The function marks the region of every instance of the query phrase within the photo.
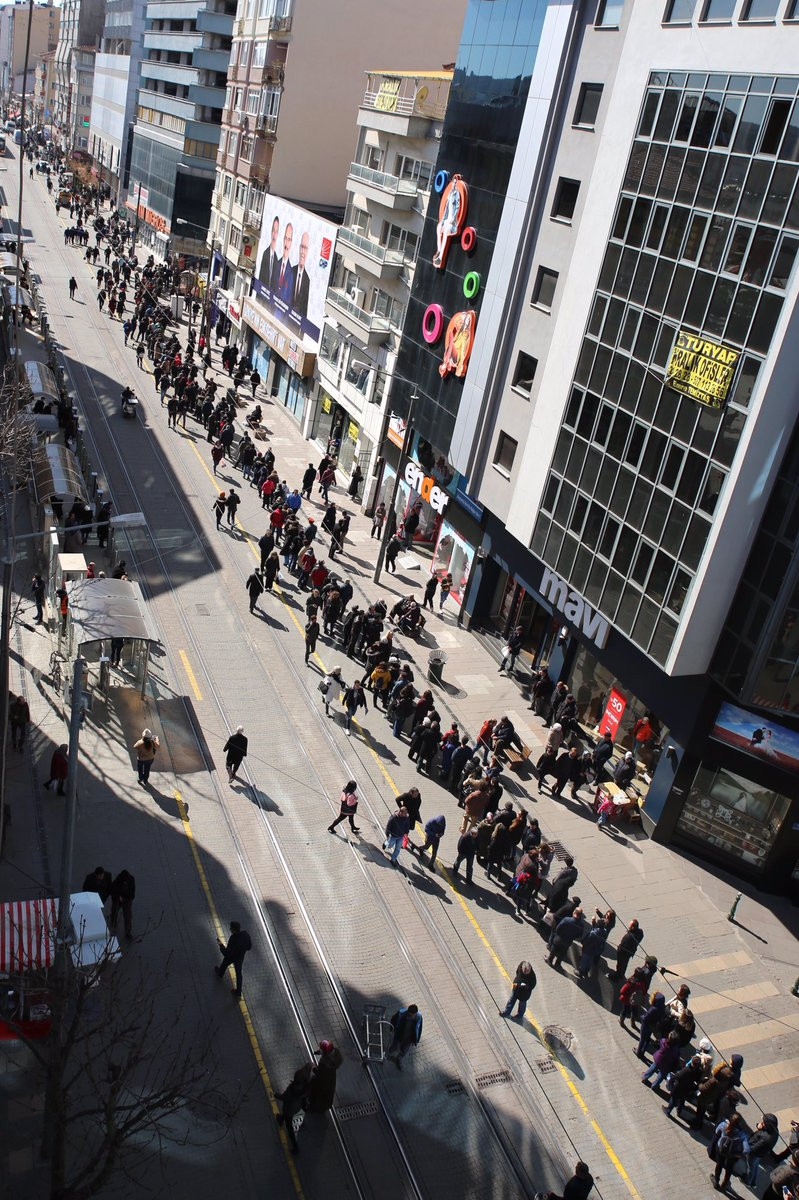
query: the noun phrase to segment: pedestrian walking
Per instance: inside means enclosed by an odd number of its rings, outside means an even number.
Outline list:
[[[353,499],[357,499],[359,487],[363,479],[363,473],[361,469],[360,464],[356,463],[352,472],[348,489],[348,493]]]
[[[223,748],[226,755],[226,767],[230,783],[236,778],[237,772],[248,751],[248,738],[244,735],[244,726],[238,726],[235,733],[229,737]]]
[[[33,577],[31,588],[36,609],[36,624],[42,624],[44,619],[44,607],[46,592],[46,587],[41,575],[37,572]]]
[[[246,581],[245,586],[249,595],[249,612],[252,614],[255,610],[258,601],[264,590],[264,584],[260,573],[255,569]]]
[[[425,836],[425,841],[418,851],[420,857],[426,853],[428,849],[431,851],[429,869],[434,872],[436,858],[440,842],[446,830],[446,819],[444,815],[440,815],[427,821],[424,828]]]
[[[764,1113],[762,1119],[749,1137],[749,1172],[745,1182],[753,1189],[756,1185],[761,1161],[769,1157],[774,1149],[779,1138],[779,1128],[777,1116],[772,1113]]]
[[[389,818],[385,828],[385,840],[383,848],[388,854],[393,866],[397,867],[399,854],[406,840],[410,827],[410,821],[407,808],[401,806]]]
[[[339,824],[348,819],[351,830],[355,833],[359,833],[360,829],[356,825],[354,820],[359,801],[356,781],[350,780],[345,784],[340,797],[340,810],[338,816],[327,829],[331,834]]]
[[[69,285],[68,283],[70,300],[74,300],[77,289],[77,282],[73,275],[69,280]]]
[[[523,1019],[528,1001],[537,982],[535,973],[529,961],[522,960],[517,967],[512,986],[510,997],[504,1009],[499,1010],[502,1017],[511,1017],[514,1005],[517,1005],[517,1017],[520,1021]]]
[[[639,1042],[635,1052],[638,1057],[643,1059],[647,1050],[651,1036],[657,1033],[665,1020],[666,1014],[665,996],[660,992],[656,992],[652,998],[652,1002],[645,1012],[641,1021]]]
[[[9,720],[11,731],[12,747],[21,754],[30,723],[30,708],[23,695],[12,696],[9,711]]]
[[[440,580],[439,589],[439,615],[442,612],[444,605],[450,594],[453,584],[452,574],[448,573]]]
[[[310,656],[316,652],[316,646],[320,631],[320,624],[315,614],[306,622],[305,629],[305,648],[304,661],[306,666],[308,665]]]
[[[63,744],[54,750],[51,758],[49,778],[43,785],[47,791],[54,782],[58,784],[57,791],[58,796],[64,796],[69,767],[68,750],[67,744]]]
[[[102,904],[104,904],[110,894],[113,881],[111,874],[102,866],[98,866],[84,879],[81,891],[87,892],[96,892],[100,897]]]
[[[412,1004],[406,1007],[401,1008],[393,1015],[390,1022],[393,1030],[393,1036],[386,1056],[400,1069],[402,1060],[412,1046],[418,1045],[421,1040],[423,1021],[417,1005]]]
[[[642,1083],[656,1090],[665,1079],[674,1069],[679,1062],[680,1056],[679,1036],[676,1030],[672,1030],[667,1036],[660,1039],[658,1047],[654,1054],[652,1063],[642,1076]]]
[[[460,836],[457,845],[457,855],[452,869],[453,875],[458,876],[461,863],[465,862],[465,876],[467,884],[471,884],[473,880],[473,869],[477,848],[477,831],[476,827],[471,827]]]
[[[302,477],[302,485],[300,490],[301,496],[310,500],[313,485],[317,477],[317,471],[310,462]]]
[[[617,949],[615,970],[611,973],[612,977],[621,978],[626,977],[629,963],[636,953],[638,948],[644,937],[644,933],[637,919],[633,918],[630,922],[625,933],[620,940]]]
[[[227,500],[225,492],[220,492],[212,507],[216,520],[216,528],[219,530],[222,518],[226,510],[226,500]]]
[[[584,931],[583,912],[578,906],[570,917],[565,917],[555,926],[549,941],[549,953],[546,960],[549,965],[559,969],[572,944],[581,937]]]
[[[352,722],[359,708],[363,708],[367,712],[367,703],[361,682],[357,680],[345,690],[342,700],[346,712],[345,729],[346,735],[350,738]]]
[[[229,526],[234,526],[236,522],[236,513],[241,501],[240,497],[233,487],[231,487],[226,501],[227,521]]]
[[[135,897],[135,878],[131,873],[123,869],[114,879],[110,889],[111,903],[110,925],[112,929],[116,929],[120,911],[122,912],[126,939],[129,941],[133,939],[132,926],[132,904]]]
[[[438,576],[434,574],[428,581],[425,586],[424,592],[423,607],[428,608],[433,612],[433,599],[438,588],[439,582]]]
[[[750,1148],[749,1140],[742,1126],[740,1114],[735,1113],[717,1125],[708,1152],[709,1156],[716,1161],[715,1171],[709,1176],[715,1190],[728,1191],[735,1164],[739,1158],[748,1159]]]
[[[556,911],[566,900],[569,890],[577,880],[578,872],[571,856],[566,856],[564,860],[564,866],[551,883],[547,906],[550,911]]]
[[[386,507],[385,503],[381,501],[374,510],[372,518],[371,534],[371,538],[381,539],[383,526],[386,516]]]
[[[552,1192],[547,1194],[546,1200],[587,1200],[594,1185],[594,1181],[586,1164],[579,1160],[576,1165],[574,1174],[565,1184],[561,1197]]]
[[[330,704],[336,693],[342,687],[341,672],[341,668],[337,666],[328,671],[318,685],[318,690],[322,694],[326,717],[330,715]]]
[[[507,668],[511,675],[514,669],[517,657],[522,648],[523,642],[524,630],[522,625],[518,625],[509,636],[506,644],[503,649],[503,656],[499,669],[499,673],[504,672]]]
[[[308,1100],[313,1070],[313,1064],[307,1063],[295,1072],[292,1081],[282,1093],[276,1093],[276,1098],[282,1100],[282,1111],[276,1116],[277,1123],[284,1128],[294,1154],[300,1153],[296,1137],[303,1123]]]
[[[329,1111],[333,1105],[335,1097],[337,1071],[344,1061],[341,1051],[330,1040],[322,1040],[319,1044],[319,1060],[312,1073],[308,1098],[308,1108],[310,1112],[321,1113]]]
[[[143,785],[147,784],[154,759],[160,745],[158,737],[149,729],[145,728],[142,733],[141,738],[133,745],[136,752],[138,781]]]
[[[230,936],[226,944],[217,938],[217,943],[223,959],[220,964],[214,968],[216,975],[221,979],[229,967],[233,967],[235,979],[235,986],[232,990],[235,997],[240,997],[242,992],[242,981],[244,956],[252,947],[251,939],[247,931],[242,929],[240,923],[236,921],[230,921]]]

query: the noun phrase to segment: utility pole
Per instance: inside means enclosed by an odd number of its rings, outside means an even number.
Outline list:
[[[390,504],[387,514],[385,526],[381,540],[373,577],[375,583],[379,582],[392,523],[389,519],[389,514],[395,511],[400,479],[400,474],[403,462],[409,455],[415,411],[415,403],[419,398],[418,393],[414,390],[409,399],[409,409],[400,457],[395,476]]]

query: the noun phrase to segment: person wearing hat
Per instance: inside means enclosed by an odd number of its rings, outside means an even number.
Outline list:
[[[779,1138],[779,1128],[777,1116],[772,1113],[764,1113],[761,1120],[749,1137],[749,1173],[745,1181],[749,1187],[755,1188],[757,1181],[761,1161],[772,1152]]]
[[[636,776],[636,768],[632,752],[626,752],[623,759],[619,762],[613,772],[613,778],[615,783],[621,788],[626,788]]]
[[[319,1061],[315,1066],[311,1077],[308,1101],[308,1108],[310,1112],[323,1113],[330,1110],[334,1103],[336,1087],[336,1074],[343,1061],[343,1054],[330,1040],[322,1040],[319,1044]]]
[[[145,728],[142,733],[141,738],[133,745],[136,752],[138,780],[140,784],[147,785],[151,768],[156,753],[160,746],[159,740],[149,728]]]
[[[248,746],[248,740],[244,733],[244,726],[238,726],[235,733],[229,737],[223,748],[227,756],[226,761],[226,767],[230,783],[233,781],[243,760],[247,756]]]

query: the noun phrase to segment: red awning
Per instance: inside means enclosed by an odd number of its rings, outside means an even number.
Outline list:
[[[13,902],[0,905],[0,972],[11,975],[19,975],[36,970],[47,969],[53,964],[57,923],[58,905],[56,899],[44,899]]]

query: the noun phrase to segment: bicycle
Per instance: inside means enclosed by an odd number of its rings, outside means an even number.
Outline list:
[[[62,663],[66,663],[66,658],[60,653],[54,650],[51,654],[49,662],[49,674],[52,686],[55,691],[60,691],[62,684]]]

